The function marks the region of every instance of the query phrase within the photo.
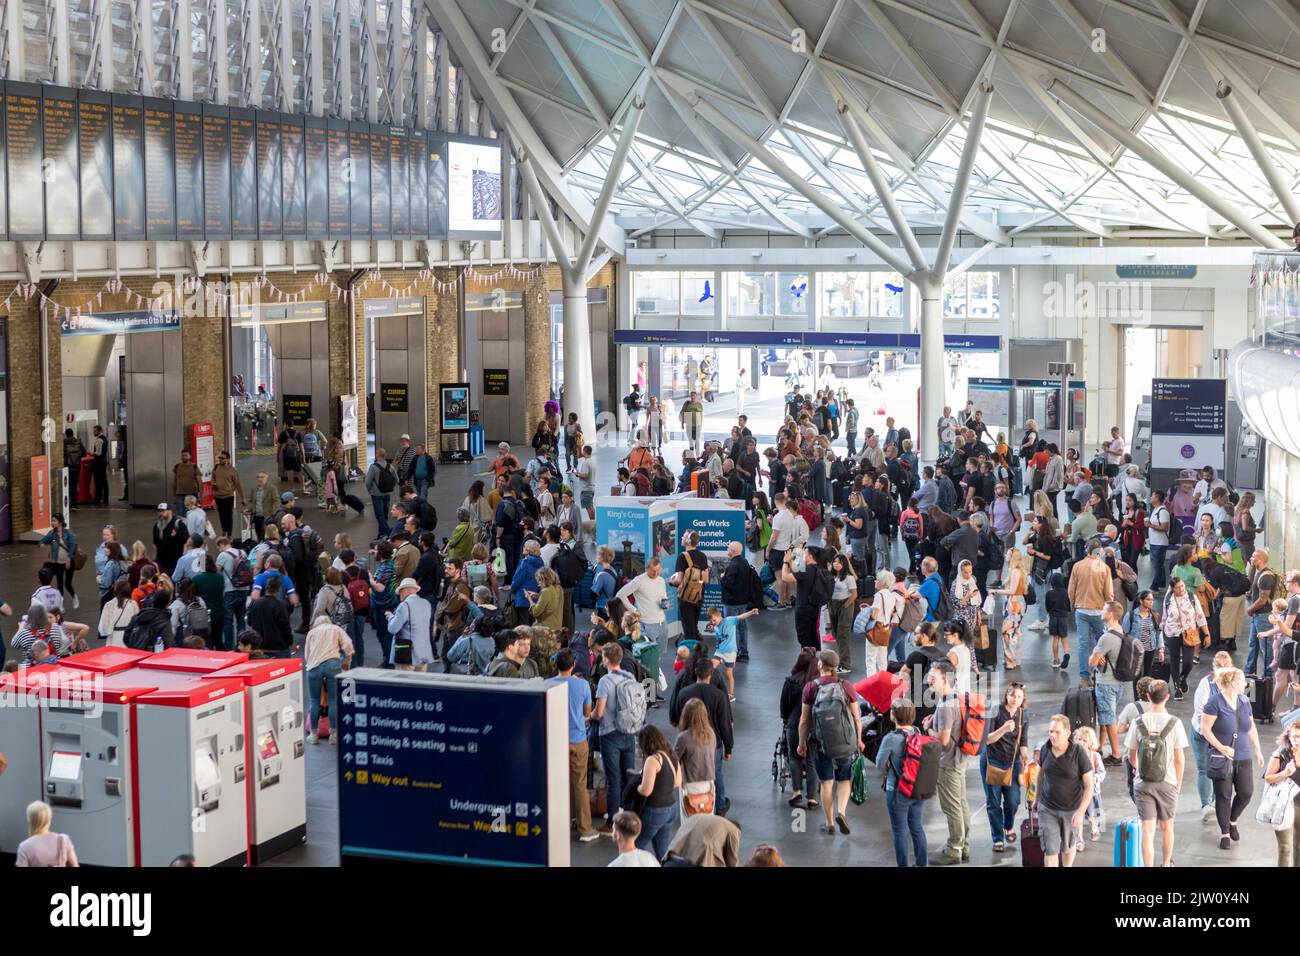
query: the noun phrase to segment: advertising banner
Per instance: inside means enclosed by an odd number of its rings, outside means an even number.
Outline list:
[[[215,499],[213,494],[212,473],[215,463],[215,432],[211,423],[199,423],[192,426],[191,433],[191,451],[194,462],[198,465],[203,484],[200,506],[204,508],[215,508]]]
[[[694,531],[699,537],[698,549],[709,559],[709,579],[705,586],[702,604],[702,613],[712,606],[722,606],[721,578],[727,562],[727,548],[732,541],[745,543],[745,517],[744,502],[738,500],[685,497],[676,502],[677,537],[679,548],[685,535]]]
[[[48,455],[33,456],[30,461],[30,469],[32,512],[32,522],[31,526],[33,530],[48,530],[51,526],[51,494]]]
[[[470,425],[470,392],[468,383],[440,384],[441,431],[449,433],[456,432],[467,432]]]

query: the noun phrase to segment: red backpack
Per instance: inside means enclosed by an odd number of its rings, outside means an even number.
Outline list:
[[[643,469],[637,469],[632,474],[632,478],[635,484],[638,497],[646,497],[650,496],[651,490],[651,485],[649,477]]]
[[[963,697],[961,708],[962,723],[959,741],[960,751],[969,756],[979,755],[984,735],[986,715],[984,698],[980,695],[967,692]]]
[[[366,573],[357,568],[353,567],[345,571],[347,593],[354,613],[368,613],[370,609],[370,583]]]
[[[942,746],[936,738],[920,732],[916,732],[907,737],[903,754],[902,766],[898,773],[898,790],[903,796],[914,799],[928,799],[936,795]]]
[[[816,502],[812,499],[808,498],[800,499],[799,506],[799,513],[804,519],[810,532],[819,527],[822,522],[820,510]]]

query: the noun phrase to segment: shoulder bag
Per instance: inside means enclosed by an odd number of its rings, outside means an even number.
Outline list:
[[[1023,728],[1023,711],[1018,722],[1016,738],[1013,748],[1011,765],[1005,768],[996,767],[991,762],[987,762],[985,780],[987,786],[1010,787],[1013,783],[1013,770],[1018,755],[1019,745]]]

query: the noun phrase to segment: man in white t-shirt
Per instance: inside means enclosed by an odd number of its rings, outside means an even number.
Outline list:
[[[780,493],[773,500],[773,510],[771,518],[771,535],[769,540],[768,561],[774,575],[779,575],[784,562],[784,556],[791,546],[795,529],[795,516],[786,506],[787,495]]]
[[[615,817],[613,823],[613,834],[620,854],[609,863],[607,867],[659,867],[660,863],[650,852],[636,848],[636,841],[642,830],[641,822],[638,816],[630,811],[620,811]]]
[[[1214,467],[1206,466],[1201,469],[1201,477],[1193,487],[1193,502],[1198,508],[1211,499],[1214,489],[1219,488],[1227,489],[1226,483],[1221,479],[1216,477]]]
[[[1109,440],[1102,443],[1102,448],[1105,458],[1107,476],[1113,478],[1118,475],[1119,468],[1126,450],[1126,444],[1120,433],[1120,429],[1116,426],[1110,430],[1111,436]]]
[[[1169,695],[1169,684],[1157,679],[1149,687],[1150,709],[1139,715],[1129,727],[1125,742],[1128,758],[1135,770],[1134,799],[1141,822],[1143,866],[1154,866],[1154,831],[1158,822],[1162,834],[1163,866],[1171,865],[1174,842],[1174,820],[1186,762],[1185,751],[1190,744],[1181,720],[1165,711]],[[1154,754],[1161,750],[1164,754],[1163,767],[1156,766],[1160,761]],[[1142,770],[1144,762],[1147,766],[1145,777]],[[1146,757],[1141,756],[1144,749],[1149,753]]]
[[[1151,591],[1158,591],[1166,587],[1166,556],[1170,541],[1171,514],[1165,503],[1165,493],[1160,491],[1152,491],[1150,514],[1147,520],[1148,532],[1148,541],[1152,571]]]
[[[586,444],[582,449],[571,473],[572,486],[580,506],[587,514],[589,518],[594,518],[593,506],[594,502],[594,464],[592,460],[592,447]]]
[[[665,648],[667,591],[665,578],[661,575],[661,560],[655,556],[647,564],[646,571],[634,577],[616,593],[616,597],[626,604],[630,598],[634,599],[636,609],[640,616],[643,639],[656,641],[660,645],[661,655]]]

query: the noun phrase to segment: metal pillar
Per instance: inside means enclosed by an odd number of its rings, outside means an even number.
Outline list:
[[[921,299],[920,322],[921,408],[916,438],[918,443],[917,454],[929,461],[934,461],[938,451],[937,425],[946,403],[944,328],[942,305],[942,280],[930,272],[915,274],[912,279],[917,285]]]

